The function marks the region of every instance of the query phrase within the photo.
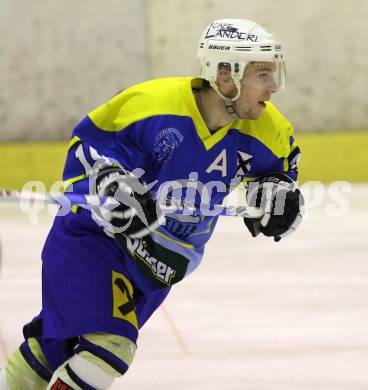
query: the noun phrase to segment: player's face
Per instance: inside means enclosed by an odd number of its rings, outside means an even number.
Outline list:
[[[244,119],[257,119],[261,114],[263,110],[266,106],[265,101],[268,101],[273,93],[277,92],[278,88],[275,80],[276,64],[271,62],[251,62],[246,66],[241,83],[241,92],[240,96],[235,103],[235,109],[238,117]]]

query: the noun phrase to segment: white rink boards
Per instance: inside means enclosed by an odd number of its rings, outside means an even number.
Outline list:
[[[349,200],[350,210],[344,217],[328,217],[325,205],[311,210],[297,233],[278,243],[266,238],[253,239],[247,232],[240,218],[222,217],[207,249],[203,263],[191,276],[174,288],[167,300],[141,331],[136,359],[126,376],[116,382],[112,389],[157,390],[361,390],[368,388],[368,275],[368,185],[355,185],[350,194],[343,194]],[[25,215],[12,206],[0,205],[0,232],[3,253],[0,281],[0,363],[4,362],[4,355],[17,347],[21,340],[21,326],[40,310],[40,252],[52,219],[47,213],[43,213],[40,225],[32,226]]]

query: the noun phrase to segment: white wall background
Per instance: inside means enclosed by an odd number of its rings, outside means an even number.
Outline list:
[[[144,0],[15,0],[0,0],[0,140],[9,139],[40,139],[68,137],[74,125],[89,111],[132,83],[142,81],[148,77],[146,44],[147,26],[146,8]]]
[[[85,113],[106,100],[120,89],[147,78],[177,75],[191,75],[196,73],[195,51],[199,36],[212,19],[224,17],[235,17],[252,19],[266,26],[284,45],[287,56],[288,80],[286,91],[275,97],[275,101],[298,130],[351,130],[368,128],[368,100],[366,89],[368,82],[368,0],[356,0],[337,3],[333,0],[278,0],[260,0],[255,2],[239,0],[133,0],[0,0],[0,140],[13,139],[42,139],[68,137],[73,126]]]

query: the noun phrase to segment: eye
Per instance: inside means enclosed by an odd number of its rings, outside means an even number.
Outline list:
[[[259,74],[259,78],[263,80],[266,80],[268,76],[268,72],[260,72]]]

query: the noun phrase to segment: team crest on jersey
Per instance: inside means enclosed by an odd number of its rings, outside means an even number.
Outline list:
[[[160,164],[166,163],[171,157],[175,149],[180,145],[184,138],[178,129],[169,127],[171,128],[166,128],[160,131],[157,135],[154,144],[154,152],[157,159]]]
[[[237,172],[236,176],[239,177],[244,176],[250,172],[253,156],[247,153],[238,150],[237,155]]]

